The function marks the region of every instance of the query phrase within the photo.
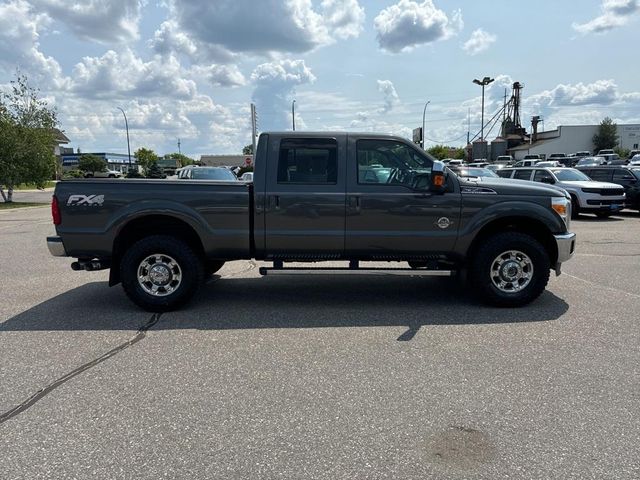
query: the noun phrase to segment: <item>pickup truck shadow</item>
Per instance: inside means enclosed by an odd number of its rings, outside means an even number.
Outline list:
[[[497,324],[506,323],[551,321],[560,318],[568,309],[567,303],[548,290],[530,306],[518,309],[502,309],[485,307],[476,302],[462,286],[452,279],[394,277],[308,277],[216,278],[202,289],[193,301],[181,310],[164,314],[153,329],[201,329],[205,330],[230,329],[406,326],[409,330],[398,340],[409,340],[421,326],[434,325]],[[0,331],[64,330],[137,330],[151,315],[139,309],[130,302],[119,287],[110,288],[103,282],[93,282],[69,291],[42,303],[0,324]]]

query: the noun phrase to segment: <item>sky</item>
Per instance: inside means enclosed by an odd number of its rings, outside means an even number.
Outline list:
[[[476,78],[496,78],[486,91],[485,117],[490,118],[502,105],[505,92],[516,81],[523,83],[522,124],[529,129],[531,115],[542,115],[546,131],[561,125],[597,124],[607,115],[619,123],[640,123],[640,88],[635,54],[640,16],[640,0],[538,0],[535,4],[502,0],[483,2],[468,0],[135,0],[0,0],[0,88],[6,88],[19,70],[57,111],[61,128],[71,140],[69,146],[88,152],[126,153],[127,147],[122,108],[128,116],[132,152],[142,146],[164,154],[180,150],[189,155],[240,153],[243,146],[251,143],[250,103],[256,103],[259,131],[292,129],[291,104],[295,100],[297,130],[377,131],[411,138],[413,128],[421,126],[426,101],[426,146],[440,143],[458,146],[465,145],[469,120],[472,138],[481,126],[481,88],[471,82]],[[490,140],[498,134],[497,128],[484,134]]]

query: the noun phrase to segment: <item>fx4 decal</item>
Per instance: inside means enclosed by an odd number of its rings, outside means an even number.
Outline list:
[[[104,195],[70,195],[67,202],[67,206],[79,206],[83,205],[92,206],[102,206],[104,202]]]

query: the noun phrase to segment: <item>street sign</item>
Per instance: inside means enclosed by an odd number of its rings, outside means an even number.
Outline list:
[[[423,139],[423,132],[422,127],[418,127],[413,130],[413,142],[417,144],[421,144]]]

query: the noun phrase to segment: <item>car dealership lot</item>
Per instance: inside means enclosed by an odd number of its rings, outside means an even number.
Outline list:
[[[487,308],[473,301],[453,280],[367,277],[260,277],[253,262],[230,262],[186,309],[157,317],[133,307],[120,288],[106,287],[107,272],[71,272],[70,259],[50,258],[43,239],[53,231],[47,208],[0,212],[0,386],[0,470],[2,478],[437,478],[639,478],[637,447],[640,442],[640,215],[634,211],[602,221],[586,215],[572,225],[579,237],[576,257],[563,266],[564,276],[552,278],[547,292],[529,307],[516,310]],[[27,400],[47,385],[53,388],[31,405]],[[27,409],[1,417],[23,403]]]

